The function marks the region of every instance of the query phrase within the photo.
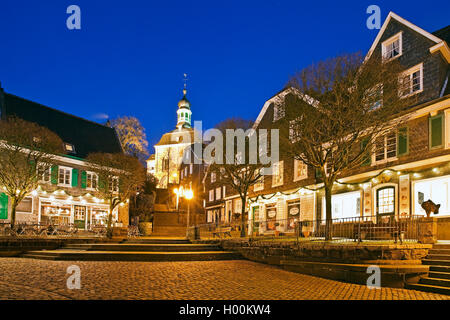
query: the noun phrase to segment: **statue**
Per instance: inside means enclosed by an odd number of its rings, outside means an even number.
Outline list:
[[[432,211],[434,214],[438,214],[439,212],[440,204],[436,204],[431,200],[429,199],[421,204],[422,207],[425,211],[428,219],[429,218]]]

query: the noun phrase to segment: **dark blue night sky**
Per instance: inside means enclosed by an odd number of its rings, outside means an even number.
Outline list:
[[[161,135],[175,127],[177,102],[182,97],[183,73],[188,73],[188,98],[191,102],[194,120],[203,120],[203,128],[209,128],[227,117],[237,116],[255,120],[264,102],[282,88],[293,73],[315,61],[347,52],[367,51],[379,31],[366,29],[366,8],[373,3],[381,7],[382,23],[390,10],[431,33],[449,24],[450,1],[355,1],[351,2],[331,1],[124,1],[63,0],[53,1],[1,1],[0,5],[0,80],[5,91],[94,121],[105,122],[95,115],[106,114],[110,116],[131,115],[138,117],[146,128],[151,151]],[[66,7],[76,3],[81,9],[81,30],[70,31],[66,27]]]

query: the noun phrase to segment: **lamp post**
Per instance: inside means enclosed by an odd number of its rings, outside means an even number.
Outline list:
[[[187,220],[187,224],[186,235],[188,236],[189,225],[190,215],[190,201],[193,197],[194,195],[192,189],[187,189],[189,190],[185,190],[183,195],[186,200],[188,200]]]

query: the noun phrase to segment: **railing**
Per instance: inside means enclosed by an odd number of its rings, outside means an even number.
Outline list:
[[[319,241],[330,240],[330,235],[334,242],[355,242],[370,241],[374,242],[378,241],[389,242],[417,242],[419,234],[419,219],[422,216],[412,216],[405,218],[396,218],[393,216],[369,216],[365,217],[357,217],[332,219],[327,228],[326,220],[322,220],[300,221],[295,218],[273,220],[247,221],[243,225],[238,221],[231,223],[214,223],[198,225],[188,229],[188,237],[191,239],[213,239],[236,238],[244,237],[254,239],[305,241]]]
[[[0,236],[15,237],[29,237],[68,236],[74,236],[79,234],[79,230],[75,224],[29,223],[22,222],[16,223],[12,226],[9,222],[0,223]],[[88,231],[87,229],[88,234],[92,234],[94,236],[102,236],[106,235],[106,227],[104,226],[90,225]]]

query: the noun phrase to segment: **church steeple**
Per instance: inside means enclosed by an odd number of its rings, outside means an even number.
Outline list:
[[[184,74],[185,77],[185,81],[183,91],[183,98],[178,102],[177,119],[177,127],[178,129],[185,128],[191,128],[191,115],[192,113],[190,109],[190,103],[186,97],[187,92],[186,85],[186,74]]]

